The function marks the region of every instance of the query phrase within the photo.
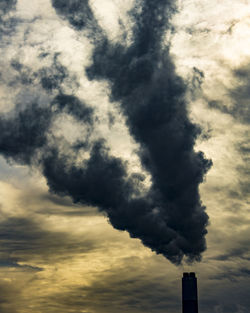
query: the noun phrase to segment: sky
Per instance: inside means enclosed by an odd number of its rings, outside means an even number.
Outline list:
[[[198,279],[199,308],[201,313],[248,313],[250,306],[249,290],[250,282],[250,175],[249,151],[250,98],[250,2],[246,0],[125,0],[0,0],[0,265],[0,313],[118,313],[181,313],[181,278],[183,272],[195,272]]]

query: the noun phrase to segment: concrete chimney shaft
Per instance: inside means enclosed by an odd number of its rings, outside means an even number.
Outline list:
[[[197,286],[197,279],[194,272],[190,272],[192,273],[183,273],[182,284],[182,312],[185,313],[198,313],[198,305]]]

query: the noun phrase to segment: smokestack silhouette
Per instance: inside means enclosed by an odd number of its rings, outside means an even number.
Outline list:
[[[190,272],[192,273],[183,273],[182,284],[182,312],[185,313],[198,313],[198,305],[197,286],[197,279],[194,272]]]

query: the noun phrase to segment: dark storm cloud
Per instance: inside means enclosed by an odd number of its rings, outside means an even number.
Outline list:
[[[66,153],[61,151],[56,142],[54,146],[47,144],[47,138],[53,117],[61,111],[71,115],[85,124],[92,125],[92,111],[74,96],[62,94],[59,86],[64,79],[65,70],[56,69],[59,75],[50,75],[48,71],[43,71],[45,79],[41,79],[42,86],[49,92],[54,88],[59,91],[49,108],[42,108],[32,105],[22,112],[9,119],[1,119],[0,145],[2,154],[17,161],[30,163],[34,154],[39,150],[39,164],[52,192],[64,196],[70,196],[74,201],[96,207],[107,213],[111,223],[116,229],[128,231],[132,237],[138,238],[155,252],[163,255],[173,262],[180,263],[185,254],[189,260],[200,260],[201,254],[206,249],[205,238],[208,217],[201,203],[198,188],[211,164],[200,152],[194,152],[195,139],[201,130],[189,121],[185,98],[186,85],[177,74],[168,50],[162,48],[162,40],[165,32],[170,26],[168,21],[174,10],[174,1],[156,1],[148,0],[136,3],[136,8],[130,12],[130,17],[133,22],[133,44],[128,48],[111,42],[102,34],[102,40],[96,41],[93,56],[93,63],[87,70],[88,78],[93,79],[104,79],[109,81],[111,86],[111,99],[120,103],[131,134],[140,146],[138,153],[142,164],[152,177],[152,186],[145,196],[140,189],[144,176],[137,173],[128,176],[126,164],[120,159],[111,155],[111,151],[107,148],[104,138],[89,143],[87,138],[82,138],[77,147]],[[87,1],[71,1],[53,0],[53,4],[59,14],[64,16],[77,29],[89,28],[95,19]],[[83,150],[89,152],[90,158],[81,163],[77,162],[77,152]]]

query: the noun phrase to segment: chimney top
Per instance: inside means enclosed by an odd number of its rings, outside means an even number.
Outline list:
[[[195,278],[196,276],[195,277],[195,272],[189,272],[191,273],[185,272],[183,274],[183,278],[187,278],[190,277]]]

